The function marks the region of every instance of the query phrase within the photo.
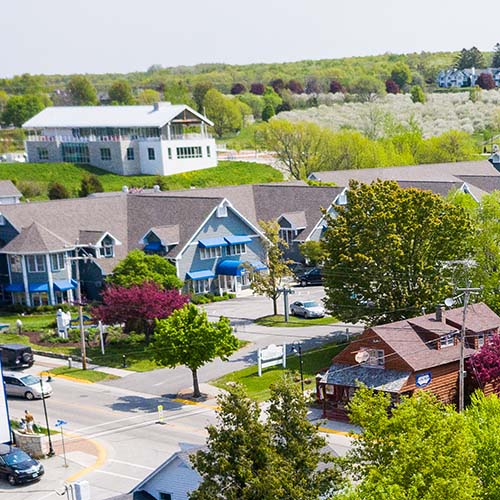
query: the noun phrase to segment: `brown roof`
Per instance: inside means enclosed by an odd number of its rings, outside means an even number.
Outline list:
[[[64,240],[37,222],[33,222],[30,226],[21,230],[20,234],[8,243],[2,249],[2,253],[25,254],[46,253],[62,251],[72,247],[70,243]]]
[[[304,211],[299,212],[284,213],[280,216],[284,218],[293,226],[291,227],[298,229],[302,229],[306,227],[307,225],[306,217]]]
[[[102,238],[106,231],[99,230],[95,231],[89,230],[80,230],[79,232],[78,243],[86,245],[96,245],[98,241]]]
[[[22,197],[22,194],[13,183],[12,181],[8,180],[0,180],[0,198],[3,197]]]
[[[476,187],[488,193],[490,193],[496,190],[500,190],[500,175],[486,175],[482,176],[478,175],[459,175],[458,177],[462,180],[468,184]]]

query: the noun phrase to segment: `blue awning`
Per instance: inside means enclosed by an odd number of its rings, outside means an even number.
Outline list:
[[[63,292],[71,289],[75,289],[77,286],[77,282],[74,280],[54,280],[53,285],[55,290]]]
[[[32,283],[30,284],[29,285],[29,291],[30,293],[43,292],[47,292],[49,291],[49,287],[48,283]]]
[[[145,245],[144,250],[147,251],[159,251],[161,250],[163,245],[159,241],[157,242],[152,242]]]
[[[210,248],[222,246],[228,246],[228,244],[226,240],[222,237],[218,237],[214,238],[209,238],[197,240],[200,247],[206,248]]]
[[[9,283],[11,284],[7,284],[4,289],[7,292],[13,292],[15,293],[24,292],[24,284],[22,283]]]
[[[242,262],[238,260],[222,260],[217,266],[216,272],[220,275],[240,276],[246,272],[245,268],[242,266]]]
[[[253,269],[256,271],[260,271],[267,270],[268,268],[265,264],[260,261],[256,260],[257,261],[252,261],[248,263],[253,267]]]
[[[203,270],[199,271],[193,271],[187,272],[187,278],[195,281],[198,280],[210,279],[215,277],[215,274],[210,270]]]
[[[229,244],[244,244],[249,243],[252,241],[250,237],[246,235],[233,235],[229,236],[225,236],[224,238],[227,242]]]

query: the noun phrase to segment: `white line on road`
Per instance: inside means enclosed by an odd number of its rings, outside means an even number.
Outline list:
[[[109,459],[108,462],[118,463],[120,464],[133,466],[133,467],[146,469],[151,471],[155,470],[155,468],[141,465],[133,463],[123,461],[114,459]]]
[[[142,481],[142,478],[137,478],[126,475],[121,474],[107,471],[100,470],[96,470],[92,472],[96,472],[102,474],[109,475],[122,478],[128,479],[133,481],[138,482]]]

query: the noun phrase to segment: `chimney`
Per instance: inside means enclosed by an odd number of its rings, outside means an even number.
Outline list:
[[[153,109],[154,111],[158,111],[161,109],[163,109],[169,106],[171,106],[171,102],[165,101],[161,101],[153,104]]]
[[[445,314],[445,309],[444,305],[440,304],[436,307],[436,315],[435,319],[436,321],[446,323]]]

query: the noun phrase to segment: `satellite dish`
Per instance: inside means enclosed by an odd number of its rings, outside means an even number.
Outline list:
[[[455,303],[454,299],[452,298],[446,298],[444,302],[447,307],[452,307]]]
[[[368,352],[369,351],[359,351],[355,356],[355,361],[360,364],[369,360],[370,356]]]

